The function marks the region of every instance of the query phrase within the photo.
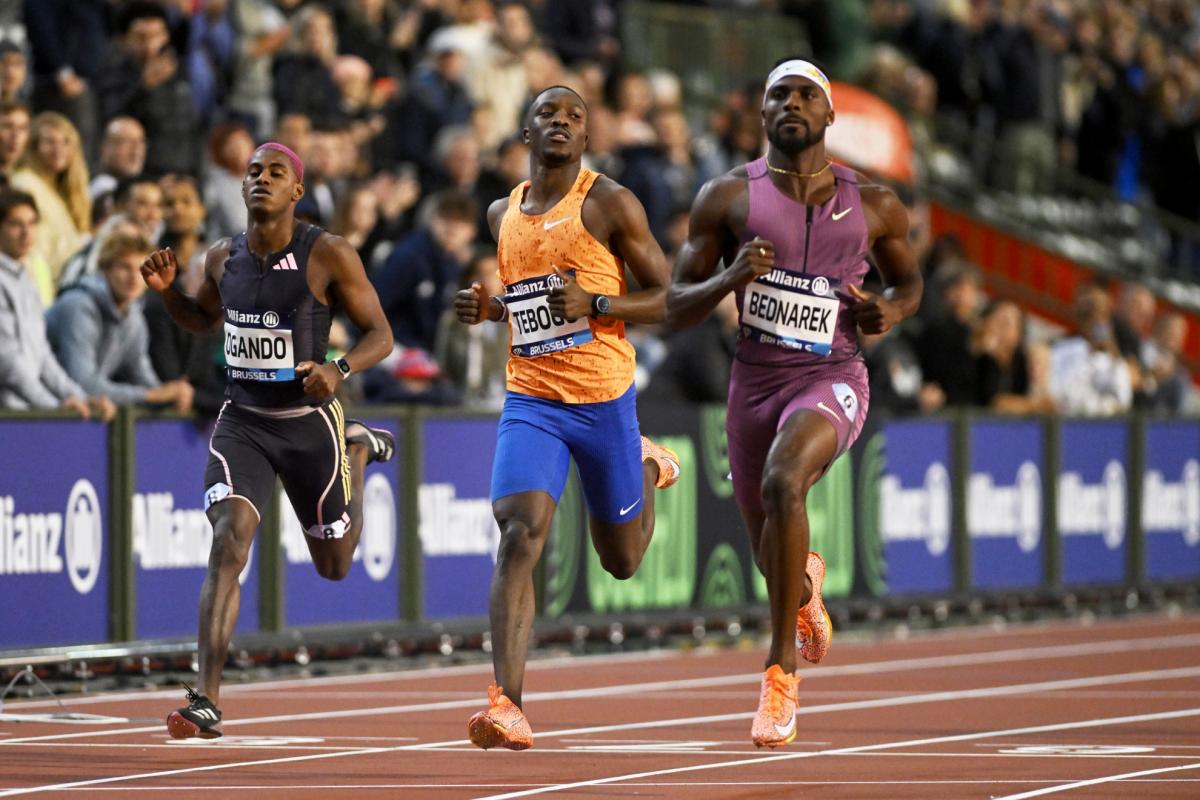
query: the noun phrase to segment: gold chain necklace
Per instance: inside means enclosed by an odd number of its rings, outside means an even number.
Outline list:
[[[774,166],[769,163],[765,164],[770,171],[777,173],[805,179],[813,178],[818,176],[828,169],[829,169],[833,162],[831,160],[827,160],[824,166],[815,172],[811,173],[804,173],[785,169]]]

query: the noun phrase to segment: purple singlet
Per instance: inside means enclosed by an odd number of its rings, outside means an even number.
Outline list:
[[[834,426],[839,441],[835,457],[849,448],[862,429],[868,405],[867,369],[858,350],[856,325],[848,310],[850,284],[859,286],[870,265],[866,260],[868,232],[855,171],[834,163],[835,194],[822,205],[805,205],[783,194],[771,181],[763,158],[748,164],[749,212],[742,243],[759,236],[774,244],[776,269],[737,292],[740,330],[730,386],[727,420],[731,467],[737,499],[742,508],[761,512],[761,477],[767,454],[777,432],[795,411],[803,409],[819,414]]]

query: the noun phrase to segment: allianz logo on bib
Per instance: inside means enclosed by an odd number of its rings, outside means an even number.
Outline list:
[[[951,490],[949,472],[944,464],[937,462],[928,465],[925,473],[923,485],[905,489],[896,475],[885,475],[880,482],[880,513],[881,537],[884,542],[925,541],[930,555],[939,556],[946,552],[951,536]]]
[[[1063,536],[1102,535],[1105,545],[1110,549],[1119,548],[1124,540],[1126,524],[1126,478],[1124,469],[1120,461],[1112,460],[1106,464],[1100,483],[1092,484],[1085,483],[1080,473],[1071,471],[1061,473],[1058,480],[1057,516],[1059,533]]]
[[[103,510],[94,487],[87,479],[79,479],[74,483],[68,497],[64,513],[39,513],[19,512],[13,496],[0,496],[0,574],[53,574],[65,572],[77,594],[88,594],[95,585],[100,573],[103,542]]]
[[[1146,472],[1143,488],[1142,521],[1145,533],[1174,532],[1181,531],[1186,544],[1194,547],[1200,544],[1200,462],[1190,458],[1184,465],[1178,482],[1170,482],[1159,470],[1150,470]]]
[[[448,483],[421,484],[419,491],[419,532],[424,554],[429,555],[486,555],[495,560],[501,532],[495,521],[490,500],[486,498],[457,498],[455,485]]]
[[[968,480],[967,503],[968,531],[971,538],[1015,538],[1020,550],[1027,553],[1036,550],[1040,539],[1042,524],[1042,487],[1040,471],[1034,463],[1027,461],[1019,465],[1013,485],[995,485],[992,475],[984,473],[973,473]]]

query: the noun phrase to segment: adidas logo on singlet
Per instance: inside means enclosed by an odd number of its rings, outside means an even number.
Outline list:
[[[298,270],[294,257],[292,253],[289,253],[280,261],[273,265],[272,270]]]

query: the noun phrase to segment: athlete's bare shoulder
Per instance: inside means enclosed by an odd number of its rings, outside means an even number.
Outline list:
[[[225,264],[229,256],[233,240],[229,237],[225,237],[213,243],[207,250],[205,261],[205,272],[207,277],[219,285],[224,272]]]
[[[509,197],[502,197],[493,201],[489,206],[487,212],[487,219],[489,227],[494,239],[498,241],[501,222],[508,208],[509,202]]]
[[[867,176],[856,172],[858,179],[860,195],[868,225],[871,242],[882,236],[893,236],[904,235],[908,228],[908,216],[907,209],[892,189],[882,184],[877,183]]]
[[[745,165],[740,165],[719,176],[712,178],[703,185],[697,195],[692,208],[692,224],[699,224],[703,227],[722,227],[739,236],[745,225],[749,211],[748,190],[749,175]]]

